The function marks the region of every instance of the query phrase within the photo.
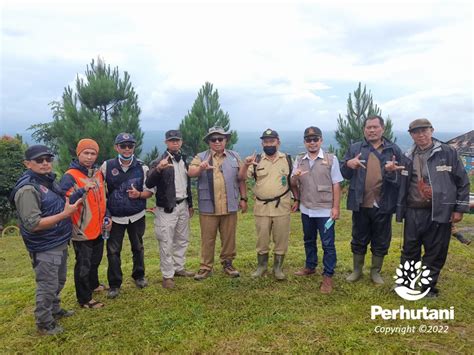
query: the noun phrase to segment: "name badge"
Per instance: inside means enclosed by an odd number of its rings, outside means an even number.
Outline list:
[[[408,176],[408,170],[401,170],[401,175],[404,176]]]
[[[442,165],[438,166],[436,166],[436,171],[441,172],[445,171],[450,172],[452,171],[452,166]]]

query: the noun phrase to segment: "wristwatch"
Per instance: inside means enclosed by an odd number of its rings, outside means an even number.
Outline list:
[[[243,201],[248,202],[248,197],[240,197],[240,200]]]

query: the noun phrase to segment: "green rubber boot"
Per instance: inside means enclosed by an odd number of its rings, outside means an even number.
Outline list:
[[[345,279],[350,282],[355,282],[359,280],[361,278],[362,274],[363,264],[364,266],[365,255],[357,254],[353,254],[353,264],[354,268],[352,273]]]
[[[275,253],[274,258],[274,264],[273,269],[274,275],[277,280],[285,280],[286,278],[285,274],[284,274],[282,269],[283,267],[284,255],[276,255]]]
[[[257,254],[257,258],[258,264],[256,271],[250,275],[254,278],[262,277],[267,271],[269,255],[268,253],[266,254]]]
[[[379,285],[384,284],[384,281],[380,274],[381,269],[383,264],[384,256],[381,257],[379,256],[372,255],[372,264],[371,268],[370,273],[371,278],[374,283]]]

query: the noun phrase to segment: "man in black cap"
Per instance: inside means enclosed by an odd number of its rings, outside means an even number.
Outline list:
[[[268,264],[271,239],[274,243],[274,257],[273,272],[276,280],[283,280],[287,277],[283,274],[283,261],[288,249],[288,243],[290,231],[290,212],[297,209],[297,203],[292,206],[290,190],[296,195],[297,191],[296,187],[292,188],[290,184],[290,178],[293,164],[290,156],[279,151],[280,141],[278,133],[271,128],[265,130],[260,138],[263,149],[263,154],[255,154],[246,158],[239,172],[239,177],[243,182],[248,178],[255,179],[254,194],[256,200],[254,206],[254,213],[257,235],[257,258],[258,264],[257,269],[251,276],[260,277],[266,273]]]
[[[406,169],[402,171],[402,180],[397,211],[397,222],[405,219],[404,230],[404,240],[401,258],[402,265],[406,262],[417,262],[421,260],[430,272],[428,279],[430,283],[423,286],[422,290],[427,292],[426,297],[437,297],[439,292],[436,286],[440,272],[446,261],[449,246],[452,224],[461,221],[464,213],[469,212],[469,199],[470,183],[462,162],[454,148],[432,137],[433,127],[429,120],[424,118],[415,120],[409,124],[409,132],[414,142],[413,146],[406,154],[404,162]],[[421,258],[421,248],[422,244],[424,248],[424,254]]]
[[[193,214],[192,196],[190,180],[187,174],[188,168],[185,155],[181,154],[182,136],[180,130],[168,130],[165,135],[165,142],[167,149],[162,156],[151,164],[146,183],[147,188],[156,188],[155,233],[159,242],[160,258],[160,266],[163,277],[162,284],[163,288],[174,288],[174,276],[191,277],[195,274],[185,269],[185,256],[189,241],[189,221]]]
[[[52,171],[53,154],[43,145],[33,145],[26,150],[24,163],[28,170],[18,180],[10,196],[10,201],[15,204],[21,224],[20,228],[24,243],[31,257],[36,279],[36,302],[35,315],[38,332],[43,335],[53,335],[61,333],[64,329],[55,321],[61,318],[71,316],[74,312],[61,309],[59,295],[66,281],[67,267],[67,249],[72,231],[71,215],[75,213],[82,202],[80,198],[75,204],[71,205],[55,181],[55,175]]]
[[[351,145],[342,162],[341,171],[344,178],[350,180],[349,194],[347,200],[347,208],[353,211],[352,218],[352,238],[351,245],[353,256],[354,271],[345,279],[350,282],[355,282],[361,278],[367,247],[371,243],[372,261],[370,273],[372,281],[376,284],[383,284],[384,282],[380,274],[384,258],[388,251],[391,239],[391,220],[396,208],[398,191],[400,184],[400,171],[403,167],[398,165],[402,154],[400,148],[395,144],[383,137],[384,127],[384,119],[379,116],[369,116],[363,123],[364,140]]]
[[[107,185],[107,208],[112,217],[112,227],[107,245],[108,270],[107,274],[110,288],[108,292],[108,298],[117,298],[122,282],[121,257],[120,257],[124,235],[127,230],[133,256],[133,265],[132,276],[138,289],[148,286],[145,273],[143,237],[145,230],[145,220],[146,200],[152,196],[153,192],[146,189],[145,184],[148,168],[145,164],[134,156],[136,141],[132,134],[126,133],[119,133],[115,140],[115,149],[118,154],[117,158],[111,159],[103,163],[101,169]]]

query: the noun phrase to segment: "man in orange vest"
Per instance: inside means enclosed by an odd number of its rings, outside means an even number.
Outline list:
[[[98,277],[98,268],[102,259],[104,243],[102,236],[104,226],[109,231],[111,226],[106,215],[106,202],[104,178],[99,168],[95,166],[99,151],[99,146],[94,140],[85,138],[79,141],[76,148],[77,160],[73,161],[61,180],[60,185],[62,189],[71,200],[75,202],[82,197],[83,203],[72,217],[73,228],[72,237],[76,258],[74,273],[76,296],[79,304],[84,308],[102,308],[104,304],[93,299],[92,295],[93,291],[101,289]]]

